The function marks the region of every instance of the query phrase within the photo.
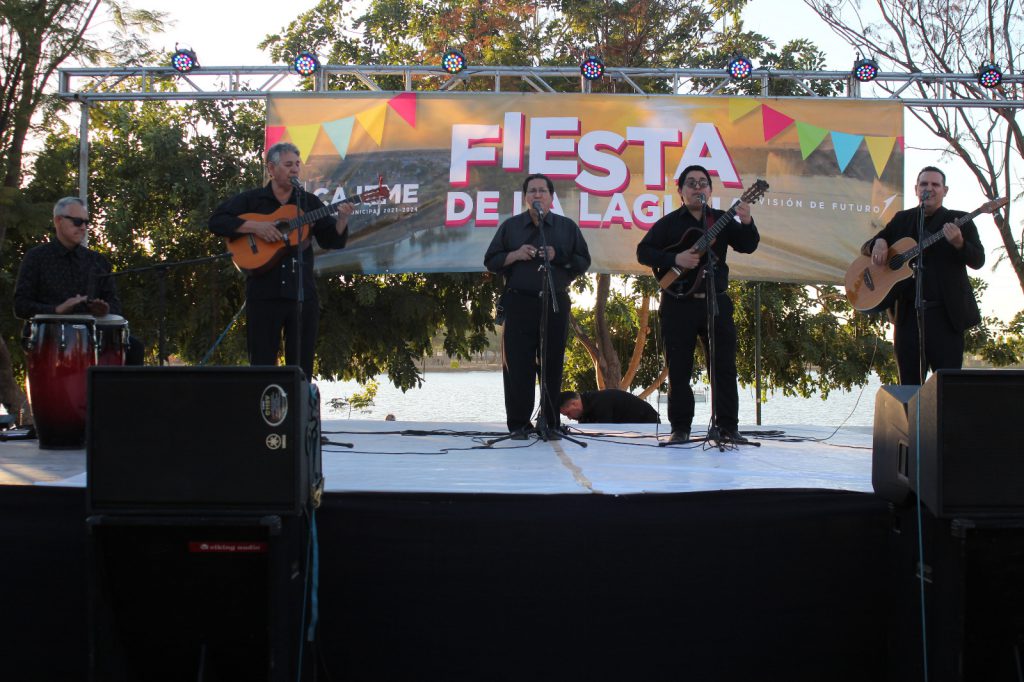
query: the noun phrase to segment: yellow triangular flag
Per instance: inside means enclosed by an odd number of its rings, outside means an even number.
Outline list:
[[[310,154],[322,124],[314,124],[287,126],[287,132],[292,142],[299,149],[302,162],[306,163]]]
[[[894,137],[876,137],[866,136],[865,141],[876,171],[877,176],[881,176],[884,169],[891,155],[896,138]]]
[[[761,102],[752,98],[730,98],[728,104],[730,122],[734,122],[761,106]]]
[[[387,102],[378,105],[368,110],[356,115],[356,119],[370,137],[376,142],[378,146],[381,145],[384,130]]]

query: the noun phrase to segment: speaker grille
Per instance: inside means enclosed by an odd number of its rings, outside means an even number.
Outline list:
[[[299,513],[308,500],[310,480],[320,475],[319,438],[309,438],[310,431],[318,432],[319,406],[298,367],[236,368],[156,368],[94,367],[89,370],[87,437],[88,505],[91,513],[220,513]]]

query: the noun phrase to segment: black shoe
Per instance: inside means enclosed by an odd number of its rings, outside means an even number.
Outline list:
[[[550,441],[558,441],[562,440],[562,435],[558,429],[548,429],[546,435],[546,439]]]
[[[750,441],[740,434],[739,430],[733,429],[728,429],[722,428],[720,431],[721,441],[743,444],[749,443]]]
[[[689,442],[690,436],[689,430],[673,430],[669,439],[668,443],[672,444],[677,443],[685,443]]]
[[[524,441],[529,439],[529,435],[526,428],[522,428],[512,432],[510,438],[511,440]]]

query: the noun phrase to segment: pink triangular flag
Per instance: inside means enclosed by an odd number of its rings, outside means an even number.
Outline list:
[[[398,95],[388,101],[389,106],[414,129],[416,125],[416,93],[406,92]]]
[[[265,143],[264,152],[275,144],[280,141],[286,129],[285,126],[267,126],[265,130]]]
[[[896,139],[896,145],[900,151],[905,151],[904,144],[904,137],[899,135]]]
[[[769,141],[791,125],[795,120],[767,106],[762,106],[762,117],[764,136],[764,141]]]

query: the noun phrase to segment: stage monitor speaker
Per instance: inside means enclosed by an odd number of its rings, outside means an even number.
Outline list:
[[[304,652],[305,618],[310,612],[305,589],[309,579],[308,525],[303,517],[270,515],[259,517],[115,516],[95,515],[87,519],[89,560],[90,679],[108,682],[176,682],[182,680],[237,680],[277,682],[311,679],[313,654]]]
[[[297,367],[96,367],[88,371],[87,466],[87,508],[91,514],[300,514],[322,481],[318,394]]]
[[[908,408],[911,453],[908,479],[912,485],[918,477],[914,452],[920,452],[920,479],[918,497],[936,517],[1006,517],[1024,515],[1024,451],[1017,428],[1017,420],[1021,418],[1021,401],[1024,396],[1024,370],[937,370],[910,401]]]
[[[910,452],[910,444],[908,408],[911,399],[918,391],[919,385],[883,385],[876,395],[874,414],[872,471],[872,485],[876,494],[897,504],[904,503],[912,492],[912,485],[908,478]]]

